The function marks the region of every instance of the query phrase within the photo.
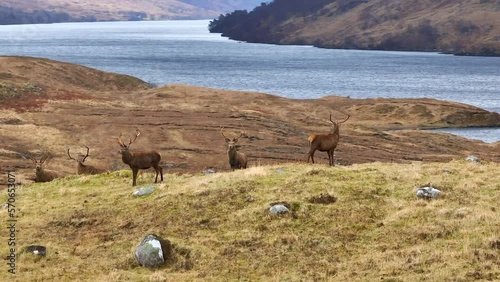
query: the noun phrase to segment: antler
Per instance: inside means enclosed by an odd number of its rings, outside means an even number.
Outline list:
[[[231,140],[231,138],[226,137],[223,132],[223,129],[226,127],[224,126],[222,127],[221,128],[221,133],[223,137],[229,140]],[[242,132],[239,134],[241,135],[235,138],[233,138],[233,140],[236,139],[236,140],[243,136],[245,134]]]
[[[242,129],[241,133],[240,131],[240,136],[235,139],[237,139],[241,138],[245,133],[245,129],[241,123],[240,124],[240,125]]]
[[[122,132],[118,138],[118,142],[120,146],[125,146],[122,140],[122,136],[123,134]]]
[[[128,145],[129,146],[134,142],[135,142],[137,138],[140,134],[139,128],[138,130],[136,127],[136,134],[134,140],[130,139],[132,138],[129,139],[130,141]]]
[[[330,121],[334,124],[340,124],[345,122],[351,117],[349,116],[351,115],[347,114],[347,118],[344,120],[340,122],[337,120],[337,122],[335,122],[332,120],[332,116],[330,113]]]
[[[30,153],[28,153],[25,155],[21,154],[21,155],[24,159],[28,158],[34,162],[35,163],[39,162],[38,161],[32,157]]]
[[[90,150],[88,146],[84,146],[87,148],[87,152],[85,156],[84,157],[81,162],[84,163],[85,159],[89,156],[89,150]]]
[[[77,161],[77,160],[72,157],[71,157],[70,153],[70,149],[68,147],[67,152],[67,153],[70,159]]]
[[[339,124],[346,122],[350,117],[350,115],[348,114],[346,119],[340,122],[336,122]]]
[[[223,130],[225,126],[222,126],[220,130],[221,130],[221,132],[222,136],[226,139],[230,139],[228,138],[224,135]]]
[[[47,154],[45,156],[40,159],[40,164],[43,164],[50,156],[51,155]]]

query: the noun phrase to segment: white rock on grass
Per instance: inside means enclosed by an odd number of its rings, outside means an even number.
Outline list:
[[[441,191],[431,186],[425,186],[417,189],[416,193],[417,197],[426,199],[437,198],[441,192]]]
[[[137,197],[147,195],[153,193],[153,192],[155,189],[155,187],[153,186],[149,186],[145,187],[142,187],[133,192],[133,194],[132,195]]]
[[[480,163],[479,157],[478,157],[474,155],[470,155],[466,157],[465,160],[471,162],[476,163]]]
[[[159,237],[153,234],[149,234],[144,238],[136,249],[135,254],[137,260],[140,265],[146,267],[150,268],[154,268],[162,266],[171,254],[171,246],[170,242]]]
[[[289,210],[286,206],[281,204],[276,204],[278,205],[273,205],[269,210],[270,214],[272,215],[276,215],[285,213],[289,212]]]

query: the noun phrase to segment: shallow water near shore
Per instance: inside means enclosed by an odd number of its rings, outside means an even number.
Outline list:
[[[500,141],[500,128],[494,127],[475,127],[471,128],[451,128],[433,129],[429,131],[448,133],[464,137],[470,139],[476,140],[480,140],[486,143],[494,143]]]

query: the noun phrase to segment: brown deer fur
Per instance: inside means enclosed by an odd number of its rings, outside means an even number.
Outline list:
[[[86,154],[83,158],[79,160],[72,157],[71,157],[70,153],[70,149],[67,150],[67,155],[68,153],[69,158],[77,162],[77,174],[80,175],[93,175],[102,173],[106,172],[106,170],[101,168],[93,167],[95,166],[85,165],[84,163],[86,159],[89,155],[89,150],[90,150],[88,146],[86,146],[87,150]]]
[[[331,130],[329,134],[313,134],[309,136],[308,141],[310,146],[310,150],[308,154],[308,160],[306,161],[312,160],[312,163],[314,163],[314,154],[316,150],[323,152],[327,152],[329,160],[329,165],[334,167],[334,152],[338,144],[340,138],[339,131],[340,124],[348,120],[350,116],[348,114],[346,119],[340,122],[333,122],[330,114],[330,120],[332,123]]]
[[[138,152],[132,153],[129,148],[131,144],[135,141],[140,134],[139,130],[137,130],[134,140],[130,140],[129,144],[127,145],[124,144],[121,139],[121,134],[118,140],[118,144],[119,142],[121,148],[119,152],[120,152],[122,156],[122,160],[125,164],[129,165],[132,170],[133,174],[133,186],[137,186],[136,185],[137,174],[139,169],[148,169],[152,166],[155,170],[156,174],[155,179],[155,183],[159,182],[158,181],[158,173],[161,177],[161,181],[163,181],[163,173],[162,169],[159,165],[161,158],[160,153],[156,151],[144,152]]]
[[[221,128],[221,133],[223,137],[224,137],[228,147],[227,151],[229,162],[230,165],[232,170],[239,169],[246,169],[247,167],[247,158],[246,154],[237,151],[237,145],[238,139],[244,134],[240,134],[240,136],[236,138],[232,138],[232,139],[226,137],[223,133],[223,128]]]
[[[57,173],[55,171],[47,170],[43,167],[45,162],[49,157],[48,155],[43,157],[39,160],[37,160],[30,156],[27,157],[32,160],[35,164],[36,168],[34,181],[38,183],[39,182],[49,182],[59,177]]]

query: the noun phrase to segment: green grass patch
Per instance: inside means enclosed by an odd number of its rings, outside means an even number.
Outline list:
[[[34,244],[46,245],[48,256],[39,260],[24,254],[18,258],[16,279],[20,281],[330,281],[468,281],[478,278],[489,280],[500,279],[498,243],[500,239],[498,204],[500,197],[500,167],[497,163],[472,164],[461,160],[447,163],[384,164],[378,163],[331,167],[301,164],[282,164],[278,166],[264,166],[231,172],[206,175],[166,175],[163,183],[155,185],[155,191],[146,197],[134,197],[130,171],[121,171],[94,176],[72,176],[46,183],[18,187],[16,198],[18,209],[18,247]],[[174,244],[173,258],[161,269],[150,270],[139,267],[132,254],[142,238],[152,231]],[[416,198],[415,189],[429,182],[443,191],[440,198],[428,201]],[[268,211],[272,203],[287,203],[291,213],[272,217]],[[322,194],[334,195],[338,201],[329,204],[311,203],[310,198]],[[139,174],[137,187],[153,185],[153,174]],[[0,249],[2,257],[8,254],[7,243],[3,243]],[[12,278],[6,271],[2,271],[1,281]],[[0,230],[0,238],[8,238],[6,228]],[[7,219],[7,211],[2,209],[0,215]],[[8,196],[4,193],[1,199],[5,202]]]

